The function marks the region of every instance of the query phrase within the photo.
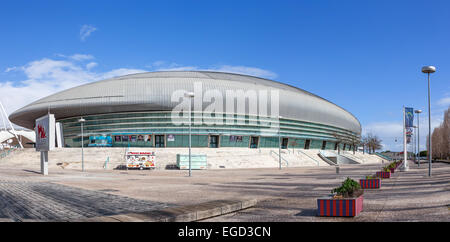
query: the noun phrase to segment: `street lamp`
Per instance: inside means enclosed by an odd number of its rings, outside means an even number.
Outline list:
[[[413,148],[412,146],[413,150],[412,148],[413,151],[412,151],[414,155],[414,162],[417,162],[416,149],[416,143],[417,137],[416,139],[417,134],[416,132],[417,126],[413,125],[412,127],[414,130],[413,134],[411,138],[412,139],[412,143],[411,141]]]
[[[429,169],[429,177],[431,177],[432,155],[432,151],[431,132],[431,112],[430,101],[431,97],[430,90],[430,74],[435,72],[436,70],[437,69],[433,66],[425,66],[423,67],[422,68],[422,72],[427,74],[428,76],[428,114],[429,118],[428,122],[429,126],[428,145],[429,149],[428,149]]]
[[[81,123],[81,139],[82,155],[82,171],[84,171],[84,136],[83,125],[86,120],[82,117],[77,121]]]
[[[419,121],[419,114],[422,113],[422,110],[416,110],[414,111],[417,115],[417,149],[418,155],[417,153],[418,161],[418,167],[420,167],[420,130],[419,126],[420,122]]]
[[[186,92],[184,96],[188,98],[189,98],[189,177],[191,177],[191,105],[192,107],[191,101],[194,96],[195,96],[193,92]]]

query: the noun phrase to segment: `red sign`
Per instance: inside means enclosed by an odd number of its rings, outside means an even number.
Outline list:
[[[38,125],[38,134],[41,139],[44,138],[46,138],[47,137],[45,131],[44,127],[43,127],[40,125]]]

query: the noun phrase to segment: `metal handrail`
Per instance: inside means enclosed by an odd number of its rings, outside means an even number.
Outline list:
[[[318,154],[319,156],[320,157],[326,162],[331,165],[337,166],[339,165],[326,157],[324,155],[321,151],[320,149]]]
[[[374,154],[380,157],[389,160],[387,161],[392,161],[393,159],[387,156],[380,154],[382,153],[375,152]]]
[[[301,153],[305,155],[317,163],[317,166],[320,166],[320,162],[307,154],[307,153],[304,152],[299,149],[297,153],[297,154]]]
[[[278,155],[278,153],[272,150],[271,149],[270,154],[271,156],[273,152],[275,154],[280,157],[282,157],[280,158],[286,162],[286,166],[288,167],[289,162],[287,161],[289,160],[287,160],[281,156]]]
[[[352,159],[356,160],[354,161],[361,160],[363,164],[365,161],[363,158],[359,158],[349,153],[346,152],[348,151],[344,152],[343,151],[342,156],[346,157],[346,156],[350,156],[351,158]],[[346,158],[348,158],[351,159],[348,157]]]
[[[108,156],[105,162],[103,168],[104,166],[105,171],[107,169],[107,165],[109,161],[109,158],[111,157]]]

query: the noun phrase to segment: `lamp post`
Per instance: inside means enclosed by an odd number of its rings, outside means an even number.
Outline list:
[[[191,177],[191,108],[192,104],[191,103],[193,97],[195,96],[193,92],[187,92],[186,94],[185,92],[185,97],[189,98],[189,177]]]
[[[83,125],[86,120],[82,117],[77,121],[80,122],[81,126],[81,140],[82,156],[82,171],[84,171],[84,136]]]
[[[413,147],[411,148],[413,148],[414,162],[417,162],[416,149],[416,143],[417,137],[416,139],[417,134],[416,132],[417,126],[413,125],[412,127],[414,130],[413,134],[411,138],[412,138],[412,142],[411,142]]]
[[[419,118],[419,114],[423,111],[421,110],[416,110],[414,111],[417,115],[417,151],[418,163],[418,167],[420,167],[420,130],[419,125],[420,127],[419,123],[420,125]]]
[[[428,149],[429,169],[429,177],[431,177],[432,165],[432,153],[431,128],[431,112],[430,101],[431,97],[430,90],[430,74],[435,72],[436,70],[437,69],[433,66],[425,66],[422,68],[422,72],[427,74],[428,76],[428,114],[429,118],[428,123],[429,128],[428,143]]]

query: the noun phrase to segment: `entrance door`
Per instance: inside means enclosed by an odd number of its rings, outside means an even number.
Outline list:
[[[281,147],[281,149],[287,149],[288,145],[288,138],[282,138]]]
[[[310,139],[306,140],[305,144],[304,149],[309,149],[310,147],[310,140],[308,140]]]
[[[258,145],[259,137],[251,137],[250,148],[258,148]]]
[[[323,141],[322,144],[322,148],[320,149],[325,150],[326,146],[326,141]]]
[[[212,148],[218,148],[219,138],[220,137],[216,135],[212,135],[210,136],[210,140],[209,147]]]
[[[155,147],[165,147],[164,136],[165,135],[155,135]]]

